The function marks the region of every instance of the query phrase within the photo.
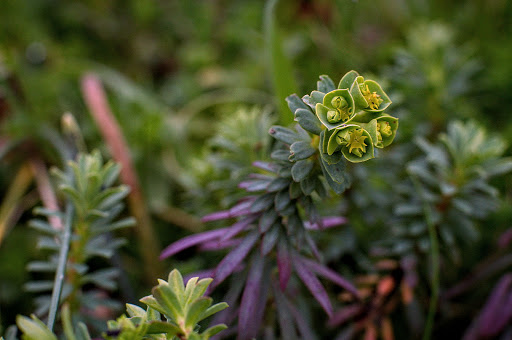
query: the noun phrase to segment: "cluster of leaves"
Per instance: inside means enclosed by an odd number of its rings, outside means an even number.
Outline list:
[[[213,198],[223,207],[229,206],[242,197],[238,187],[239,183],[243,181],[252,170],[251,163],[267,158],[272,139],[268,134],[268,130],[273,123],[273,119],[268,109],[257,107],[241,107],[236,110],[222,116],[215,125],[216,129],[215,135],[207,141],[200,158],[192,160],[189,173],[182,175],[188,177],[182,181],[188,185],[189,194],[195,205],[202,203],[207,207]]]
[[[441,309],[434,308],[431,314],[451,325],[455,315],[470,319],[475,316],[468,311],[482,304],[469,298],[474,298],[472,289],[489,285],[489,281],[511,264],[507,232],[502,236],[503,240],[488,258],[475,265],[469,277],[461,280],[461,267],[470,266],[476,259],[472,251],[486,238],[490,231],[482,232],[482,224],[502,203],[498,190],[493,184],[492,179],[512,171],[512,161],[510,157],[503,157],[506,147],[504,140],[498,136],[487,132],[482,126],[473,121],[452,121],[448,126],[446,133],[441,133],[435,142],[430,142],[422,137],[417,138],[416,143],[421,154],[403,166],[404,158],[397,156],[395,151],[403,152],[410,158],[411,152],[404,149],[393,150],[387,159],[388,173],[377,170],[378,176],[371,172],[376,170],[369,166],[362,173],[354,172],[355,178],[361,180],[363,174],[371,180],[364,183],[358,183],[350,194],[356,201],[352,208],[356,214],[363,210],[375,211],[371,217],[363,218],[364,224],[372,223],[374,234],[368,245],[371,254],[376,257],[375,264],[355,277],[354,282],[367,282],[370,276],[375,284],[371,289],[372,294],[363,294],[368,289],[359,287],[363,300],[345,299],[346,305],[336,312],[330,322],[334,326],[343,327],[339,336],[354,337],[361,332],[368,334],[393,334],[390,320],[400,320],[401,330],[396,330],[401,336],[418,337],[425,327],[426,301],[431,305],[439,293]],[[509,309],[491,297],[484,309],[500,311],[500,315],[482,311],[487,316],[483,319],[477,317],[466,334],[506,334],[507,327],[489,329],[493,319],[501,326],[508,318]],[[390,273],[382,273],[379,267],[383,263],[395,263]],[[504,283],[495,289],[506,296],[508,287]],[[448,331],[447,327],[437,326],[433,331],[437,334]],[[359,197],[366,197],[371,189],[372,199],[361,203]],[[405,178],[397,176],[403,167],[406,171]],[[464,327],[456,331],[452,329],[453,334],[464,334]],[[399,317],[401,312],[406,316],[405,320]],[[461,309],[461,304],[472,308]],[[465,301],[459,301],[464,293]],[[356,217],[350,220],[357,224]]]
[[[134,224],[133,218],[118,218],[124,206],[122,200],[130,192],[126,185],[114,186],[119,173],[120,167],[112,162],[104,163],[98,151],[91,154],[80,154],[76,161],[70,161],[66,172],[55,169],[54,173],[58,180],[58,189],[66,199],[66,212],[52,211],[40,208],[35,212],[48,217],[57,216],[62,222],[60,227],[50,224],[50,219],[33,219],[29,225],[45,235],[39,238],[38,248],[50,251],[49,260],[30,262],[27,268],[30,271],[54,276],[62,259],[62,245],[69,241],[69,253],[65,265],[66,270],[64,274],[61,301],[69,302],[72,313],[77,312],[79,308],[86,307],[92,310],[101,305],[112,307],[118,306],[117,301],[106,298],[96,290],[88,289],[83,291],[82,286],[92,284],[100,289],[112,291],[118,286],[115,280],[118,274],[118,269],[110,267],[91,270],[88,263],[95,257],[110,259],[118,248],[124,244],[124,240],[113,236],[111,232]],[[31,292],[42,293],[55,288],[55,281],[52,279],[27,282],[26,289]],[[36,314],[40,316],[46,314],[50,307],[50,296],[42,295],[36,299],[38,306]],[[69,240],[64,239],[68,227],[70,231]]]
[[[175,269],[169,274],[168,281],[160,280],[158,285],[153,288],[152,294],[139,300],[147,305],[147,309],[131,304],[126,304],[128,316],[123,315],[116,320],[108,321],[108,330],[103,335],[103,339],[108,340],[122,339],[127,340],[158,339],[206,340],[225,329],[227,327],[221,324],[213,326],[201,332],[198,323],[210,316],[228,307],[224,302],[212,305],[212,301],[210,297],[203,296],[212,280],[208,278],[200,280],[196,277],[190,279],[185,286],[181,274]],[[17,324],[22,333],[22,339],[27,340],[56,340],[57,336],[41,321],[34,315],[30,318],[22,316],[17,316]],[[62,317],[63,331],[67,340],[91,340],[86,325],[80,322],[74,328],[71,319],[69,307],[66,303],[62,310]],[[13,331],[6,335],[6,340],[15,340],[16,336]]]
[[[398,124],[396,119],[381,112],[392,103],[376,82],[365,80],[352,70],[340,82],[340,89],[335,89],[332,80],[323,75],[318,83],[318,90],[301,100],[295,95],[288,97],[288,104],[297,122],[296,131],[280,126],[271,127],[269,133],[279,141],[271,155],[274,162],[254,162],[255,166],[265,172],[250,174],[248,179],[238,185],[249,193],[229,210],[216,212],[204,217],[203,222],[236,218],[237,222],[230,227],[205,232],[187,237],[172,244],[163,251],[161,257],[166,258],[199,243],[203,249],[214,250],[226,248],[233,248],[212,272],[214,278],[213,286],[217,286],[231,275],[245,267],[244,258],[250,258],[249,269],[236,280],[245,280],[245,289],[232,287],[228,292],[231,305],[237,304],[238,296],[242,293],[238,317],[238,330],[244,329],[244,334],[239,334],[239,339],[249,339],[258,335],[269,293],[273,292],[275,299],[282,302],[276,305],[281,334],[284,338],[300,336],[305,337],[312,333],[306,326],[300,313],[292,313],[294,318],[282,319],[294,308],[285,295],[293,270],[330,317],[334,309],[325,289],[317,277],[321,276],[349,291],[357,299],[358,293],[351,283],[321,263],[321,255],[308,230],[332,227],[344,223],[345,219],[341,217],[322,218],[313,199],[314,193],[325,199],[328,194],[327,188],[331,187],[340,195],[349,185],[344,158],[357,163],[374,157],[373,146],[383,148],[393,141]],[[277,265],[277,279],[270,273],[274,260]],[[358,149],[353,143],[359,138],[361,145]],[[268,276],[277,282],[273,285],[267,280]],[[359,132],[364,133],[366,137],[360,139]]]
[[[430,248],[430,242],[427,235],[428,223],[433,224],[443,245],[442,249],[454,262],[459,262],[462,256],[460,247],[473,244],[481,237],[476,222],[485,218],[499,206],[498,190],[489,183],[492,178],[510,172],[512,168],[512,159],[502,156],[507,146],[501,137],[489,135],[484,128],[472,121],[465,122],[455,121],[449,124],[447,131],[439,136],[437,143],[433,144],[422,138],[417,139],[417,144],[423,152],[422,156],[408,163],[407,166],[410,182],[404,184],[397,192],[400,198],[393,211],[397,218],[394,222],[394,229],[391,251],[395,254],[406,254],[412,251],[427,252]]]

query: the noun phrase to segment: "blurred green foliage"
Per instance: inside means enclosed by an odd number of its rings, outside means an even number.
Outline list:
[[[35,0],[27,1],[0,1],[0,196],[5,197],[19,169],[34,156],[51,165],[63,166],[64,155],[74,148],[59,132],[62,113],[71,112],[76,117],[88,148],[101,150],[107,157],[111,155],[85,105],[80,90],[80,77],[89,70],[98,74],[107,89],[109,102],[128,143],[159,241],[156,250],[194,231],[206,228],[195,218],[226,207],[239,197],[237,185],[254,161],[266,158],[271,141],[264,133],[272,122],[280,121],[275,75],[269,63],[264,24],[264,3],[258,0],[167,1]],[[328,74],[336,80],[351,69],[363,70],[384,86],[393,103],[393,114],[400,119],[400,128],[393,146],[363,165],[348,165],[353,184],[341,200],[324,205],[326,212],[348,216],[350,226],[314,234],[326,259],[338,272],[354,277],[374,270],[375,258],[369,254],[378,241],[390,236],[394,221],[396,205],[410,193],[406,164],[414,160],[428,164],[429,171],[437,171],[429,152],[451,121],[471,119],[496,138],[491,144],[507,156],[512,135],[508,104],[512,99],[512,2],[508,0],[433,1],[417,0],[282,0],[276,3],[274,24],[280,39],[281,57],[289,64],[298,94],[310,93],[319,74]],[[0,246],[0,332],[14,322],[16,313],[28,315],[34,310],[32,296],[20,291],[21,283],[38,278],[24,270],[28,261],[46,258],[34,248],[34,234],[26,225],[38,200],[37,184],[32,184],[13,207],[13,219],[0,221],[10,225]],[[497,210],[475,221],[482,232],[462,248],[468,256],[457,256],[447,283],[454,284],[471,271],[492,250],[499,235],[510,227],[512,186],[510,175],[488,179],[495,189],[488,201]],[[130,244],[119,253],[126,273],[120,296],[127,303],[145,289],[135,234],[124,232]],[[184,273],[211,267],[220,257],[200,255],[192,250],[166,261],[165,267],[178,267]],[[474,309],[481,307],[500,271],[482,281],[479,293],[463,295]],[[458,320],[450,333],[459,338],[473,316],[453,309]],[[458,174],[441,174],[442,182],[459,181]],[[442,332],[449,328],[451,314],[444,310]],[[428,283],[428,265],[426,257],[419,267]],[[474,180],[479,168],[463,179]],[[422,142],[414,144],[414,136],[422,136]],[[447,247],[442,251],[461,251]],[[510,254],[510,245],[502,251]]]

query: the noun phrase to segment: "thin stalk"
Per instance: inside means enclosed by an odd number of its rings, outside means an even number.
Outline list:
[[[434,323],[435,315],[437,308],[439,296],[440,279],[439,248],[435,225],[433,221],[431,208],[428,203],[423,198],[421,186],[417,179],[412,174],[411,176],[412,182],[422,201],[423,209],[425,215],[425,219],[427,224],[430,243],[430,254],[432,266],[431,287],[431,296],[427,319],[422,340],[427,340],[431,338]]]
[[[71,236],[73,217],[73,207],[71,202],[67,202],[65,215],[64,228],[61,240],[61,244],[58,261],[58,264],[54,282],[50,305],[47,325],[50,331],[53,331],[53,326],[54,326],[59,306],[60,297],[62,292],[69,249]]]
[[[143,258],[147,281],[151,282],[158,277],[163,270],[162,265],[158,259],[159,251],[159,244],[152,225],[150,214],[147,207],[147,203],[140,185],[132,158],[130,150],[120,127],[112,112],[108,103],[106,94],[99,78],[93,74],[86,74],[82,79],[82,92],[86,103],[89,108],[90,112],[102,134],[106,143],[110,148],[113,159],[122,165],[120,176],[123,183],[129,185],[131,189],[128,199],[128,203],[132,214],[137,220],[136,231],[140,239],[140,250]]]
[[[3,240],[6,236],[10,229],[16,222],[13,218],[16,214],[16,211],[22,200],[23,196],[32,182],[33,176],[28,165],[26,164],[20,168],[15,177],[6,194],[3,199],[2,203],[0,206],[0,246]]]
[[[277,104],[279,112],[279,124],[286,126],[293,122],[293,115],[290,114],[285,98],[289,95],[297,92],[297,87],[293,73],[293,68],[290,60],[284,54],[282,47],[281,38],[276,18],[278,0],[268,0],[265,5],[263,23],[266,55],[269,75],[273,83],[274,91],[277,100]]]

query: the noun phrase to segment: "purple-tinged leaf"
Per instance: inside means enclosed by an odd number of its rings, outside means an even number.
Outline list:
[[[364,311],[364,306],[359,304],[355,304],[346,306],[335,312],[327,324],[331,327],[339,326],[343,324],[352,319]]]
[[[479,266],[478,269],[461,282],[455,286],[447,290],[443,295],[446,299],[450,299],[463,293],[480,283],[485,279],[491,276],[504,270],[512,265],[512,254],[507,254],[502,256],[496,260],[490,263],[486,263],[485,266]]]
[[[199,280],[206,278],[210,278],[213,277],[215,269],[211,268],[213,269],[209,269],[200,271],[193,272],[184,276],[183,278],[184,282],[188,282],[191,278],[198,277]]]
[[[504,275],[496,285],[486,303],[479,317],[480,335],[484,337],[492,337],[498,334],[500,330],[496,328],[495,322],[504,311],[503,308],[511,307],[502,305],[506,303],[509,295],[512,291],[512,274],[508,274]]]
[[[230,217],[235,217],[247,214],[249,213],[249,210],[255,200],[256,200],[258,196],[251,196],[245,198],[238,203],[229,210]]]
[[[501,234],[498,241],[498,246],[502,249],[507,248],[511,243],[512,245],[512,227]]]
[[[297,329],[298,327],[299,332],[301,335],[300,339],[303,339],[314,340],[318,338],[313,334],[315,334],[309,325],[308,321],[304,318],[300,311],[288,300],[286,300],[288,307],[296,321]]]
[[[203,222],[207,222],[225,219],[236,217],[243,215],[249,214],[249,209],[254,201],[258,196],[248,196],[240,201],[230,209],[228,210],[215,212],[205,216],[200,220]]]
[[[508,325],[512,325],[512,290],[510,290],[509,293],[508,298],[504,298],[502,308],[503,306],[502,312],[495,321],[494,325],[497,330],[502,330]]]
[[[304,224],[305,228],[311,230],[320,230],[334,227],[339,226],[344,224],[348,222],[347,218],[339,216],[332,216],[330,217],[326,217],[321,220],[321,224],[316,223],[312,223],[308,221],[307,220]]]
[[[203,243],[200,245],[199,249],[203,251],[211,251],[220,250],[228,248],[232,248],[240,244],[242,240],[240,239],[229,239],[223,241],[215,240]]]
[[[216,239],[222,236],[228,229],[223,227],[222,229],[218,229],[188,236],[181,239],[173,243],[164,249],[161,254],[159,259],[164,259],[173,255],[183,250],[198,244]]]
[[[358,299],[360,299],[359,293],[357,289],[351,282],[344,278],[334,271],[320,263],[304,258],[302,258],[299,260],[311,270],[317,274],[340,286],[349,292]]]
[[[244,189],[249,192],[254,192],[266,190],[267,187],[269,186],[270,182],[269,180],[247,180],[239,183],[238,186],[239,188]]]
[[[289,279],[290,279],[292,270],[291,255],[289,252],[287,242],[286,240],[282,240],[278,243],[277,254],[277,261],[279,276],[279,282],[281,290],[285,292]]]
[[[308,232],[304,233],[304,237],[306,240],[309,247],[312,252],[313,256],[319,261],[321,261],[321,256],[316,244],[309,234]]]
[[[304,265],[299,256],[294,256],[292,259],[295,270],[297,274],[301,280],[319,303],[325,311],[330,318],[333,312],[333,308],[325,289],[314,273],[310,271],[308,267]]]
[[[235,269],[245,258],[251,250],[255,244],[259,237],[258,233],[253,233],[248,235],[247,235],[240,245],[239,245],[228,254],[222,260],[218,265],[216,269],[214,279],[210,287],[212,289],[217,286],[225,280],[228,276],[232,274]]]
[[[220,241],[224,241],[229,239],[237,235],[242,231],[246,229],[252,222],[256,220],[257,216],[252,215],[237,222],[230,227],[226,229],[228,229],[228,231],[218,240]]]
[[[327,217],[324,217],[322,220],[322,227],[325,228],[330,228],[336,226],[342,225],[346,223],[347,223],[347,218],[340,216],[331,216]]]
[[[252,173],[247,176],[247,177],[251,179],[258,179],[271,181],[276,178],[275,176],[271,175],[267,175],[256,173]]]
[[[204,223],[213,221],[226,219],[230,218],[230,216],[229,211],[219,211],[212,213],[202,217],[201,220]]]
[[[277,285],[274,280],[271,280],[276,306],[278,321],[280,329],[280,335],[283,340],[294,340],[299,338],[297,334],[291,312],[288,307],[287,297],[282,293],[280,289]]]
[[[261,299],[263,274],[264,266],[264,258],[257,255],[253,257],[247,280],[241,301],[238,322],[238,328],[244,331],[239,333],[237,339],[238,340],[248,340],[257,337],[262,320],[257,317],[261,304],[266,304],[266,300]]]
[[[233,325],[233,322],[238,314],[239,309],[238,306],[238,302],[242,293],[246,280],[246,274],[240,275],[231,278],[227,293],[223,299],[230,307],[214,315],[210,323],[212,325],[224,323],[225,324],[235,326],[229,328],[236,328],[236,325]]]
[[[252,163],[252,165],[263,170],[268,171],[273,173],[277,173],[278,169],[277,165],[272,163],[260,161],[256,161]]]

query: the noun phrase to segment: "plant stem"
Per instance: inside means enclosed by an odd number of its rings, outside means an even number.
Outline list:
[[[63,286],[69,248],[70,243],[73,218],[73,207],[71,202],[67,202],[66,207],[65,219],[64,224],[64,228],[61,240],[61,246],[59,254],[58,264],[52,293],[50,305],[47,325],[50,331],[52,331],[54,326],[59,305],[59,302]]]
[[[281,39],[276,17],[277,12],[276,8],[279,0],[268,0],[265,5],[263,21],[265,45],[269,77],[270,76],[273,83],[274,91],[277,101],[277,105],[279,112],[279,123],[285,127],[293,122],[293,115],[290,114],[285,98],[289,95],[298,91],[293,73],[293,68],[291,62],[283,53]]]
[[[432,265],[431,290],[431,296],[427,319],[422,340],[427,340],[431,338],[439,296],[440,277],[439,252],[439,246],[436,231],[435,224],[432,218],[431,206],[423,199],[421,186],[417,179],[412,174],[411,176],[412,181],[422,201],[425,218],[427,224],[430,243],[430,253]]]

